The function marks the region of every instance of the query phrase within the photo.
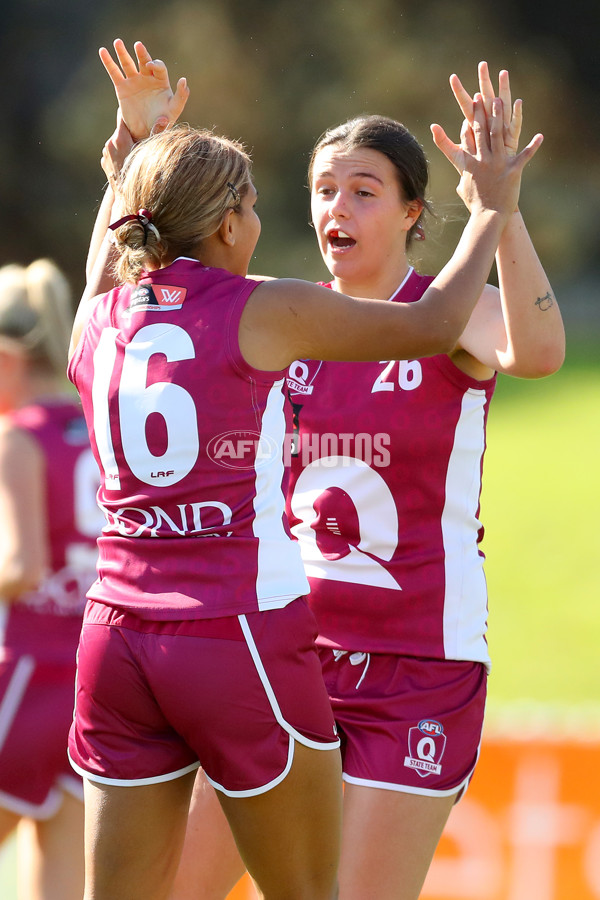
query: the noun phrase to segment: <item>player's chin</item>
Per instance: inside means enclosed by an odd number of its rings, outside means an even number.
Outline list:
[[[334,252],[330,252],[323,258],[331,274],[336,277],[343,277],[341,276],[351,277],[357,275],[359,260],[351,255],[338,253]]]

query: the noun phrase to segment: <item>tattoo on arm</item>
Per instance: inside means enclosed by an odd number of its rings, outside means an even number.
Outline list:
[[[554,300],[551,293],[547,291],[546,295],[537,298],[534,305],[538,306],[541,311],[545,311],[551,308],[554,304]]]

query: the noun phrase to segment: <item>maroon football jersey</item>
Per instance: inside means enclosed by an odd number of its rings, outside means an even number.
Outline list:
[[[98,498],[108,520],[99,542],[99,575],[88,596],[118,607],[134,609],[140,617],[159,619],[227,616],[282,606],[308,590],[298,546],[290,538],[285,512],[286,473],[282,456],[286,430],[284,372],[263,372],[250,367],[241,356],[238,339],[239,321],[246,302],[258,282],[184,258],[143,278],[138,285],[123,285],[99,299],[69,366],[69,376],[80,392],[93,449],[103,476]]]
[[[79,404],[65,398],[40,402],[20,409],[11,416],[15,426],[27,432],[38,443],[44,459],[47,534],[50,554],[49,569],[37,589],[22,595],[17,602],[4,606],[5,620],[1,630],[4,653],[12,655],[27,653],[48,661],[74,661],[76,648],[87,591],[94,579],[97,553],[96,540],[105,521],[96,503],[96,494],[99,483],[98,468],[91,452],[85,421]]]
[[[479,382],[460,371],[445,354],[419,360],[347,363],[298,360],[289,369],[287,383],[293,409],[295,429],[288,511],[293,533],[299,541],[311,588],[310,603],[320,626],[320,642],[344,649],[489,662],[486,640],[487,598],[480,542],[484,532],[478,517],[487,414],[496,379]],[[392,300],[405,302],[418,301],[432,280],[411,270]]]

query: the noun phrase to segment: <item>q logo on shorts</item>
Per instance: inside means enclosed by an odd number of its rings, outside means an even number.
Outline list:
[[[415,727],[409,728],[408,743],[409,755],[405,757],[404,766],[415,769],[422,778],[432,774],[440,775],[442,770],[441,763],[446,744],[446,738],[441,723],[432,719],[424,719]]]

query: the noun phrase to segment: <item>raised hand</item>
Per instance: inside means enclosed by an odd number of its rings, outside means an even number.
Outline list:
[[[185,78],[180,78],[174,94],[171,88],[167,68],[161,60],[153,59],[142,42],[136,42],[134,46],[137,62],[132,58],[121,39],[116,39],[113,44],[118,61],[118,64],[105,47],[100,48],[99,53],[102,62],[114,86],[122,118],[134,141],[141,140],[149,135],[157,123],[171,125],[180,117],[189,96],[189,89]]]
[[[510,215],[517,206],[522,172],[525,166],[538,150],[544,138],[540,133],[517,155],[505,145],[505,115],[501,98],[492,98],[490,105],[490,115],[486,114],[485,101],[481,93],[477,93],[472,100],[472,125],[462,131],[460,144],[453,143],[440,125],[434,124],[431,129],[435,144],[453,165],[461,176],[457,192],[470,211],[478,206]]]
[[[511,93],[509,75],[508,70],[500,70],[498,84],[498,95],[495,94],[490,76],[487,62],[481,61],[478,66],[479,91],[482,97],[487,118],[491,116],[493,99],[497,96],[503,101],[503,135],[506,152],[513,155],[517,153],[522,124],[522,100],[517,99],[511,107]],[[459,106],[467,123],[472,126],[473,122],[473,104],[474,100],[464,87],[456,74],[452,74],[449,79],[451,88]]]

